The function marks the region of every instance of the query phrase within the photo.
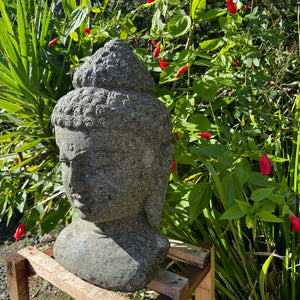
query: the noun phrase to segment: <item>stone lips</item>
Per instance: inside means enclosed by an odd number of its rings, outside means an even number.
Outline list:
[[[73,79],[73,86],[76,88],[93,86],[94,87],[99,87],[111,89],[116,89],[131,90],[153,94],[155,93],[155,84],[153,79],[144,66],[124,42],[120,38],[116,38],[107,43],[104,47],[96,51],[75,73]]]

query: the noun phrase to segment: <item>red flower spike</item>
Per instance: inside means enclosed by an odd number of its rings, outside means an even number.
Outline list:
[[[237,10],[236,5],[232,0],[228,0],[230,1],[226,1],[227,6],[230,13],[234,15],[235,15]]]
[[[228,94],[228,98],[229,97],[232,95],[233,91],[234,90],[230,90]]]
[[[147,0],[147,3],[151,3],[155,1],[156,0]]]
[[[158,44],[154,41],[151,41],[151,43],[154,47],[155,46]]]
[[[241,67],[237,60],[235,59],[233,59],[233,64],[237,66],[237,67]]]
[[[148,46],[147,51],[150,52],[150,48]]]
[[[85,32],[83,33],[90,34],[91,30],[92,29],[86,28],[85,27],[83,31]]]
[[[172,174],[175,170],[177,166],[176,162],[174,160],[173,163],[171,172]]]
[[[153,56],[154,59],[157,59],[159,55],[160,51],[160,44],[157,44],[157,45],[154,51]]]
[[[17,242],[17,240],[21,238],[25,230],[25,225],[23,224],[21,224],[17,229],[13,237],[17,239],[16,240],[15,242]]]
[[[135,38],[135,42],[138,47],[138,40],[136,36]]]
[[[163,70],[164,69],[168,66],[168,63],[166,59],[162,58],[160,62],[160,66]]]
[[[293,215],[290,215],[290,220],[293,228],[299,235],[300,233],[300,219]]]
[[[270,174],[271,172],[271,163],[267,155],[265,154],[264,153],[261,157],[260,162],[260,171],[263,176],[266,176]]]
[[[177,132],[173,133],[172,132],[172,136],[175,136],[176,140],[179,140],[179,136]]]
[[[202,138],[209,139],[211,136],[211,134],[207,132],[205,132],[198,135],[202,137],[204,137]]]
[[[57,43],[58,39],[56,38],[55,38],[49,42],[48,46],[50,47]]]
[[[249,5],[251,4],[247,3],[244,9],[245,12],[249,7]]]
[[[188,68],[187,65],[185,65],[181,67],[176,75],[176,79],[177,78],[185,72],[186,72]]]

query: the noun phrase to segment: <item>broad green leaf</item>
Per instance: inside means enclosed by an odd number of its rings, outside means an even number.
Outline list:
[[[195,154],[191,154],[186,152],[181,152],[179,156],[178,155],[176,161],[181,164],[185,164],[194,166],[195,168],[197,165],[197,157]]]
[[[273,252],[264,263],[262,267],[262,269],[259,276],[259,283],[260,291],[262,299],[262,300],[266,300],[265,289],[265,283],[267,279],[267,272],[270,264],[274,255],[274,252]]]
[[[185,15],[175,15],[170,21],[168,24],[168,31],[171,35],[174,38],[185,34],[189,31],[191,24],[191,20],[189,16]]]
[[[160,79],[159,83],[162,84],[167,82],[171,82],[177,80],[176,75],[180,68],[176,63],[172,63],[164,69],[161,73],[160,75]]]
[[[279,223],[284,221],[282,220],[276,216],[274,215],[270,212],[266,210],[262,210],[258,212],[257,217],[262,221],[266,222],[270,222]]]
[[[227,147],[221,144],[210,144],[208,145],[204,145],[200,146],[200,148],[195,150],[194,153],[201,155],[212,157],[216,157],[220,155],[223,155],[224,153],[229,151]]]
[[[202,132],[206,132],[210,129],[211,125],[208,119],[202,114],[193,114],[189,116],[188,122],[182,122],[182,125],[186,127],[187,129],[190,126],[197,125],[193,128],[195,128]],[[189,126],[185,126],[183,123],[187,124]]]
[[[282,205],[283,205],[285,201],[285,197],[283,195],[277,194],[272,194],[267,198],[269,199],[275,203]]]
[[[242,158],[237,160],[236,161],[234,164],[234,172],[240,184],[242,187],[247,180],[250,174],[250,166],[248,161],[246,158]]]
[[[232,174],[229,173],[222,177],[221,182],[224,193],[225,198],[227,205],[227,207],[231,207],[231,206],[235,205],[235,200],[234,202],[235,197],[235,193],[234,188],[233,178]]]
[[[198,23],[201,16],[205,13],[206,7],[206,0],[193,0],[192,3],[191,12],[191,16],[195,23]]]
[[[252,207],[248,202],[239,200],[235,200],[238,205],[243,212],[247,214]]]
[[[193,84],[193,88],[197,94],[201,97],[205,99],[207,99],[213,102],[215,101],[216,94],[218,90],[219,86],[215,81],[194,81]]]
[[[208,182],[202,182],[195,184],[189,195],[188,199],[190,204],[190,216],[191,222],[195,220],[208,205],[212,195],[212,192],[210,186],[206,183]]]
[[[167,0],[169,4],[176,6],[180,4],[181,2],[181,0]]]
[[[212,51],[220,47],[224,44],[223,38],[218,38],[216,39],[206,40],[202,42],[199,44],[199,48],[201,51],[205,51],[207,52]]]
[[[212,19],[217,18],[221,16],[227,12],[227,10],[225,9],[221,9],[215,8],[217,9],[212,9],[208,11],[201,17],[200,22],[205,21]]]
[[[163,31],[165,26],[165,23],[162,22],[161,17],[161,12],[158,10],[156,10],[154,14],[152,19],[152,23],[151,30],[156,33],[159,33]]]
[[[241,210],[241,208],[237,205],[233,205],[235,206],[232,206],[224,212],[220,218],[221,219],[239,219],[245,216],[245,212]]]
[[[70,35],[70,37],[73,41],[78,42],[79,38],[78,40],[78,35],[76,31],[73,31]]]
[[[268,187],[274,187],[275,183],[273,182],[268,181],[264,180],[264,178],[261,174],[260,172],[250,172],[249,176],[247,181],[252,184],[259,186]]]
[[[262,188],[254,190],[251,194],[251,196],[250,198],[254,201],[260,201],[267,198],[271,195],[275,188],[276,187],[271,187],[273,188]]]
[[[216,63],[205,60],[197,60],[193,62],[195,63],[193,64],[197,65],[209,67],[214,67],[218,65]]]

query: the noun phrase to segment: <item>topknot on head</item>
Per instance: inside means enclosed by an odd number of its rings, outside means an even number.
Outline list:
[[[95,87],[113,89],[133,90],[150,94],[154,94],[155,90],[155,84],[153,79],[144,66],[133,52],[129,48],[124,41],[119,38],[115,38],[109,42],[102,48],[98,50],[78,69],[73,78],[73,85],[75,88],[86,87]]]

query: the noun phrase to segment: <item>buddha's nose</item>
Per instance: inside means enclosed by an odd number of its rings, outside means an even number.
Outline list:
[[[77,193],[82,191],[84,187],[82,176],[80,168],[75,168],[73,167],[71,162],[70,167],[70,168],[68,176],[67,184],[71,192],[77,192]]]

